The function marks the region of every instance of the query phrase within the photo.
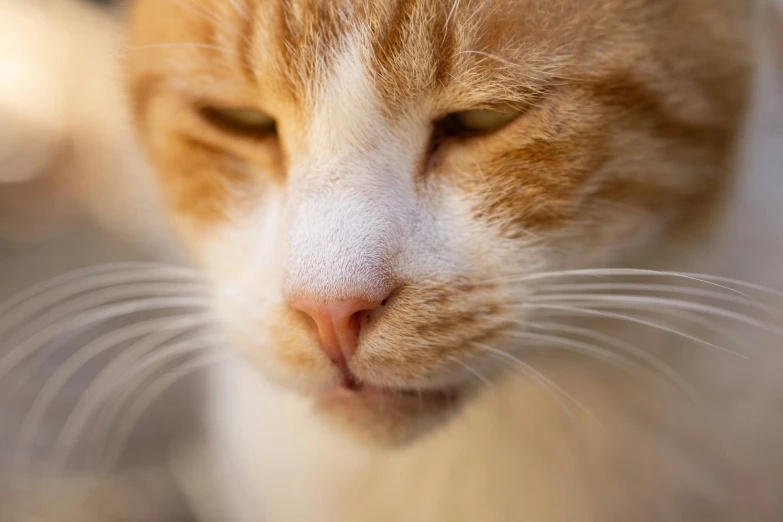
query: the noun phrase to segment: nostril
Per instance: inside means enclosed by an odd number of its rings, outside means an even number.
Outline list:
[[[369,321],[371,314],[372,310],[360,310],[351,316],[351,321],[355,324],[357,336],[358,336],[360,330],[365,323]]]
[[[320,299],[297,298],[289,301],[291,308],[307,315],[315,324],[321,350],[342,369],[347,368],[348,363],[357,350],[360,330],[370,317],[371,313],[381,305],[381,301],[377,301],[361,298],[327,301]]]
[[[310,313],[306,312],[301,308],[292,304],[291,307],[294,311],[306,321],[309,322],[312,327],[318,331],[319,325],[315,318]]]
[[[347,368],[341,368],[342,380],[342,386],[349,390],[358,390],[361,386],[360,382],[356,378]]]

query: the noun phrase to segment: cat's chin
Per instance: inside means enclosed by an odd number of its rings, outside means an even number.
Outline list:
[[[334,389],[316,396],[315,410],[329,422],[364,444],[391,447],[402,446],[413,442],[441,426],[453,415],[457,412],[464,401],[465,391],[455,389],[431,391],[388,390],[365,385],[355,389]]]

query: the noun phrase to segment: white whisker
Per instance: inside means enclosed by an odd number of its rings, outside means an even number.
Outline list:
[[[92,266],[72,271],[44,281],[28,288],[0,304],[0,318],[4,318],[0,323],[0,333],[6,328],[8,313],[19,308],[22,304],[38,295],[75,282],[77,286],[67,288],[72,288],[71,292],[78,293],[82,281],[91,281],[84,290],[93,289],[92,285],[101,286],[97,281],[103,281],[103,285],[113,285],[112,275],[120,278],[129,272],[140,275],[150,275],[170,277],[175,279],[182,278],[189,274],[196,280],[196,270],[170,265],[136,262],[126,262],[124,263],[109,263]],[[125,282],[131,282],[136,280],[132,278]],[[106,275],[107,271],[110,275]]]
[[[754,298],[734,287],[739,287],[764,293],[778,297],[783,298],[783,291],[750,282],[714,275],[685,272],[648,270],[644,269],[619,269],[606,268],[602,269],[581,269],[532,273],[519,276],[512,276],[492,279],[485,282],[498,282],[515,283],[563,277],[596,277],[601,278],[627,276],[668,277],[685,279],[721,288],[750,299]]]
[[[167,285],[163,293],[161,284],[135,284],[129,287],[106,289],[79,298],[53,309],[46,313],[39,312],[36,320],[25,325],[22,329],[2,342],[10,346],[24,341],[48,326],[63,324],[62,334],[57,336],[56,341],[48,342],[38,346],[29,346],[27,358],[38,352],[37,356],[29,368],[19,370],[14,376],[18,384],[22,385],[36,370],[40,365],[45,363],[47,359],[74,338],[88,328],[70,324],[67,319],[71,316],[118,301],[125,301],[144,298],[150,294],[163,296],[186,295],[195,295],[189,285]]]
[[[654,284],[610,283],[577,283],[575,284],[558,284],[548,285],[540,288],[540,292],[568,294],[583,291],[599,291],[622,292],[626,291],[672,293],[677,293],[689,296],[707,298],[755,308],[769,313],[771,309],[749,296],[730,294],[698,288],[676,286],[672,285]]]
[[[163,288],[178,288],[199,289],[201,285],[189,277],[179,278],[175,276],[161,274],[156,271],[141,270],[101,275],[80,279],[39,294],[17,303],[15,307],[4,314],[0,314],[0,337],[7,337],[9,330],[28,320],[30,316],[35,316],[40,322],[40,316],[48,309],[65,301],[72,307],[79,307],[74,302],[78,303],[83,300],[96,299],[88,296],[100,291],[109,292],[116,287],[131,287],[136,294],[145,288],[158,293]],[[51,321],[53,316],[62,315],[71,310],[58,307],[47,315],[45,321]],[[144,283],[154,283],[154,285],[144,286]]]
[[[164,365],[179,356],[195,353],[206,347],[210,347],[215,339],[209,336],[201,336],[164,347],[159,351],[142,359],[142,362],[122,374],[104,390],[105,394],[101,400],[108,401],[114,392],[134,393],[139,389],[135,387],[126,387],[126,381],[131,380],[138,371],[146,370],[149,366]],[[38,435],[35,424],[36,419],[27,414],[19,434],[13,458],[14,468],[19,475],[29,468],[32,457],[31,449]],[[95,447],[92,438],[88,447]],[[142,381],[135,384],[141,384]]]
[[[123,453],[134,428],[152,404],[169,388],[182,379],[200,370],[227,360],[228,356],[226,353],[210,353],[187,363],[175,369],[160,378],[149,386],[145,390],[130,407],[126,415],[120,422],[115,438],[109,446],[103,462],[106,467],[113,465]]]
[[[23,462],[27,461],[26,455],[29,451],[29,447],[36,439],[47,410],[54,401],[63,386],[86,364],[96,357],[119,344],[149,332],[150,328],[168,329],[173,327],[171,319],[162,320],[157,319],[119,329],[102,336],[81,348],[67,360],[46,382],[34,400],[32,405],[23,420],[18,442],[19,454]]]
[[[748,357],[740,353],[725,348],[694,336],[652,321],[648,321],[637,317],[576,306],[533,303],[516,305],[517,308],[526,309],[536,312],[542,310],[548,310],[573,313],[579,315],[584,315],[625,321],[649,327],[655,329],[660,330],[711,348],[734,355],[743,359],[748,359]]]
[[[519,321],[518,325],[536,329],[541,329],[547,331],[556,331],[586,337],[622,352],[630,354],[642,362],[647,364],[679,388],[694,401],[698,403],[698,393],[679,373],[659,359],[646,351],[635,346],[629,342],[593,329],[585,328],[557,323],[526,323]]]
[[[43,325],[49,324],[70,314],[79,313],[91,308],[123,300],[147,296],[151,297],[183,294],[204,295],[201,287],[190,282],[144,281],[139,281],[109,286],[105,286],[75,295],[54,295],[49,294],[40,297],[46,298],[44,302],[29,302],[30,306],[24,310],[25,314],[13,314],[16,325],[8,323],[9,330],[20,325],[29,330],[37,331]],[[23,334],[5,332],[5,342],[17,338]],[[30,315],[35,318],[30,321]]]
[[[586,355],[605,362],[626,371],[645,369],[640,365],[633,361],[609,351],[583,341],[561,336],[525,331],[512,331],[507,334],[513,338],[524,339],[540,343],[564,347],[581,354]]]
[[[485,0],[480,6],[476,8],[473,12],[462,24],[465,27],[469,27],[469,25],[472,20],[479,12],[483,11],[488,4],[489,4],[489,0]]]
[[[773,325],[761,322],[745,314],[701,303],[675,299],[650,296],[591,294],[563,294],[561,295],[543,295],[531,297],[531,302],[584,302],[605,304],[625,307],[635,305],[650,307],[671,308],[695,312],[730,320],[783,336],[783,331]]]
[[[488,345],[480,343],[471,343],[475,346],[510,362],[517,366],[522,372],[535,380],[544,390],[548,390],[555,401],[563,407],[565,413],[573,420],[575,420],[572,413],[565,403],[560,399],[559,395],[561,395],[573,403],[599,425],[603,425],[597,418],[578,401],[569,394],[560,386],[545,375],[530,365],[508,353]]]
[[[203,323],[207,316],[200,314],[173,319],[169,318],[162,321],[157,320],[155,324],[160,324],[153,332],[143,336],[127,347],[97,375],[86,389],[65,422],[55,445],[58,449],[58,453],[53,460],[56,473],[64,465],[86,424],[108,394],[107,393],[132,363],[136,359],[155,349],[163,346],[172,339],[178,337]]]
[[[107,320],[135,313],[156,310],[184,308],[208,308],[211,304],[207,298],[181,297],[148,298],[117,304],[108,305],[96,310],[92,310],[72,318],[68,318],[66,322],[59,322],[48,327],[15,346],[0,359],[0,382],[36,348],[52,341],[62,335],[65,329],[70,329],[86,327]]]
[[[96,416],[95,423],[89,436],[89,447],[97,449],[105,446],[117,416],[121,413],[123,406],[142,386],[149,377],[178,358],[205,350],[216,351],[221,351],[221,338],[214,334],[204,334],[182,341],[167,344],[151,354],[145,356],[139,360],[130,368],[120,373],[114,381],[108,382],[102,391],[105,398],[103,402],[104,413]]]
[[[454,356],[450,356],[447,358],[462,367],[474,376],[488,388],[491,388],[492,383],[488,378],[475,369],[465,362]]]
[[[441,43],[441,47],[445,43],[448,32],[448,27],[453,16],[455,12],[458,8],[461,0],[453,0],[451,9],[447,16],[443,29],[444,35]]]

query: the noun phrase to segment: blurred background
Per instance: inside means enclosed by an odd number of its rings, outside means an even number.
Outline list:
[[[66,459],[57,459],[63,428],[95,382],[130,343],[143,335],[104,342],[104,352],[80,365],[66,380],[57,372],[91,341],[145,320],[150,326],[144,333],[154,333],[160,317],[177,317],[179,308],[124,314],[78,329],[85,316],[103,305],[164,296],[190,295],[188,288],[154,262],[185,266],[186,262],[168,231],[156,199],[151,172],[136,147],[124,107],[121,80],[123,11],[119,2],[91,0],[0,0],[0,521],[88,522],[190,520],[183,490],[172,481],[171,454],[198,435],[201,384],[197,375],[170,387],[139,420],[120,458],[105,460],[106,441],[96,432],[107,427],[99,419],[112,413],[106,409],[88,420],[81,431],[74,431]],[[779,61],[766,46],[759,93],[743,168],[745,175],[762,178],[761,191],[744,197],[761,198],[783,191],[783,104]],[[106,263],[114,263],[82,274],[109,274],[82,310],[58,308],[57,303],[87,296],[86,290],[55,291],[69,286],[61,274]],[[131,396],[155,381],[154,373],[128,387]],[[55,276],[61,278],[37,293],[28,289]],[[755,216],[748,216],[749,234],[769,234],[768,230],[754,228]],[[114,392],[122,400],[121,385]],[[156,367],[160,373],[172,367]]]
[[[198,432],[199,377],[185,378],[161,394],[137,424],[121,458],[106,458],[106,441],[92,434],[101,428],[100,419],[113,413],[107,408],[92,416],[80,431],[65,463],[55,470],[51,464],[60,432],[83,396],[129,343],[143,336],[105,343],[106,351],[83,364],[61,387],[50,386],[58,370],[89,342],[132,325],[176,314],[176,308],[127,314],[76,329],[97,307],[183,293],[182,289],[145,263],[183,263],[158,208],[149,169],[134,144],[121,90],[122,38],[122,7],[119,2],[91,0],[0,0],[0,311],[0,463],[0,521],[88,522],[189,520],[189,514],[169,474],[169,456],[174,445]],[[62,291],[57,302],[57,288],[67,290],[68,284],[55,284],[36,298],[8,300],[52,277],[106,263],[104,283],[93,287],[92,292]],[[115,387],[111,392],[118,408],[133,403],[133,394],[156,380],[157,373],[148,371],[147,380]],[[80,310],[66,308],[53,315],[56,305],[79,298],[86,303]],[[174,359],[170,365],[149,368],[160,373],[183,361]],[[25,346],[23,360],[8,356],[21,346]],[[51,336],[35,336],[55,324]],[[49,406],[31,416],[34,404]],[[20,452],[28,457],[20,464]]]

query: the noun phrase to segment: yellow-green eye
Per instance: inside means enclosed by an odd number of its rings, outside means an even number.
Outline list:
[[[276,120],[262,111],[252,108],[205,107],[201,109],[201,114],[211,123],[221,128],[232,132],[255,136],[273,134],[276,132]]]
[[[447,134],[452,135],[464,135],[488,133],[501,128],[511,122],[518,116],[519,112],[510,108],[502,110],[485,110],[481,109],[464,111],[451,114],[442,120],[442,125]]]

